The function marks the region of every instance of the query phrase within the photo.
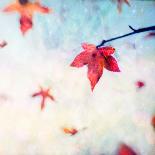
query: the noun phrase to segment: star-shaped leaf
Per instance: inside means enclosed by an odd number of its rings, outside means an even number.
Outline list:
[[[88,70],[87,76],[90,81],[92,92],[95,86],[98,82],[103,73],[103,69],[105,68],[110,71],[115,72],[120,72],[120,70],[117,63],[116,59],[111,55],[114,54],[115,49],[114,48],[109,46],[105,47],[96,48],[96,46],[92,44],[88,44],[84,43],[85,44],[82,44],[83,51],[78,55],[75,58],[71,64],[72,67],[78,67],[76,68],[82,67],[87,64]]]
[[[45,102],[46,98],[48,98],[53,101],[55,101],[54,97],[50,94],[50,89],[46,89],[44,90],[41,86],[40,90],[41,89],[40,91],[33,94],[32,93],[32,97],[41,96],[42,97],[41,106],[41,110],[43,110],[45,106]]]

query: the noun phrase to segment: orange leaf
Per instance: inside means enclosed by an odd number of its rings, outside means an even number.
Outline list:
[[[78,129],[77,131],[75,128],[63,128],[64,133],[74,135],[78,133]]]
[[[41,104],[41,110],[43,110],[45,106],[45,102],[46,98],[48,98],[53,101],[55,101],[54,97],[51,95],[49,91],[51,90],[49,89],[45,89],[45,90],[41,88],[41,90],[40,91],[33,94],[32,93],[32,97],[42,96],[40,97],[42,97]]]
[[[23,34],[25,34],[28,30],[32,28],[33,24],[32,22],[32,18],[30,17],[25,16],[21,16],[20,21],[20,28]]]
[[[23,34],[25,34],[28,30],[32,28],[33,24],[33,22],[32,21],[34,12],[46,13],[50,13],[51,11],[52,10],[47,7],[42,6],[39,2],[37,2],[33,3],[27,0],[19,0],[15,2],[6,7],[3,11],[5,12],[9,12],[16,11],[20,14],[20,21],[19,19],[20,24],[20,28]]]

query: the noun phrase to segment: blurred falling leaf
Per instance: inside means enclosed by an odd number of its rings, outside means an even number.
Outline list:
[[[0,48],[2,48],[6,46],[7,44],[7,42],[6,41],[2,41],[1,43],[0,41]]]
[[[155,38],[155,32],[152,32],[148,33],[145,37],[145,39],[150,39],[148,38],[152,39],[150,38]]]
[[[140,89],[144,87],[145,86],[145,82],[138,80],[138,82],[137,80],[135,84],[138,89]]]
[[[27,1],[20,0],[16,1],[8,6],[2,11],[7,12],[18,12],[20,15],[20,28],[23,34],[24,35],[28,30],[32,28],[33,24],[32,20],[34,12],[46,13],[50,13],[51,11],[52,10],[48,8],[43,6],[38,2],[40,1],[38,1],[34,3]]]
[[[118,155],[138,155],[131,147],[123,143],[119,146],[119,148],[117,154]]]
[[[63,128],[64,133],[72,135],[74,135],[78,133],[78,130],[74,128]]]

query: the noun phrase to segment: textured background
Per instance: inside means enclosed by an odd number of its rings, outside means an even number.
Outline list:
[[[105,70],[102,77],[92,93],[86,73],[87,71],[86,67],[78,69],[69,66],[73,59],[81,50],[81,43],[84,42],[99,44],[102,40],[130,32],[128,25],[138,28],[155,25],[155,2],[147,0],[131,0],[131,8],[124,4],[122,14],[118,13],[116,3],[109,0],[43,0],[41,3],[54,9],[54,13],[47,15],[35,14],[34,19],[34,27],[23,37],[19,29],[19,25],[18,21],[19,15],[15,13],[0,13],[0,39],[8,41],[8,46],[0,50],[0,153],[2,155],[99,155],[103,154],[108,155],[115,155],[115,152],[120,142],[124,142],[136,150],[142,155],[155,155],[155,133],[150,123],[151,118],[155,111],[155,39],[143,39],[147,33],[143,33],[116,41],[110,43],[116,50],[115,56],[117,59],[122,73],[113,73]],[[51,92],[56,99],[56,103],[47,100],[45,110],[40,112],[40,98],[31,98],[31,94],[38,90],[39,85],[46,87],[52,87]],[[65,126],[73,127],[78,129],[87,128],[74,136],[65,135],[61,129]],[[146,85],[143,89],[137,90],[134,83],[138,80],[145,81]],[[10,3],[10,0],[2,0],[0,4],[1,9]]]

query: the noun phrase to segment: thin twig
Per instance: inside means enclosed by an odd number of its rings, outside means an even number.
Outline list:
[[[110,42],[114,40],[115,40],[126,37],[132,35],[143,32],[151,31],[155,30],[155,26],[145,27],[146,28],[135,29],[131,26],[129,24],[129,27],[133,32],[125,34],[125,35],[120,36],[112,38],[107,40],[103,40],[100,44],[95,47],[98,48],[102,46],[104,46],[105,43]]]

